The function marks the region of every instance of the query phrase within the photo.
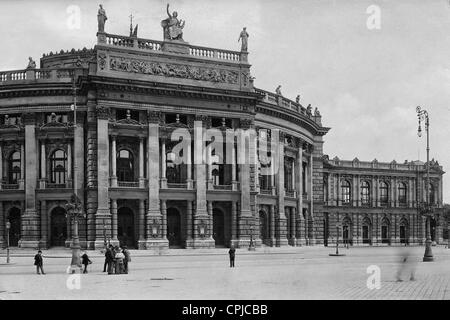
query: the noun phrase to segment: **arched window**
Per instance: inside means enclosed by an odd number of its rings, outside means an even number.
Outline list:
[[[379,186],[380,190],[380,202],[383,204],[387,204],[389,199],[388,192],[389,192],[389,188],[387,184],[383,181],[381,181]]]
[[[117,157],[117,173],[118,181],[130,181],[130,182],[134,181],[134,167],[133,156],[131,152],[125,149],[123,149],[118,152]]]
[[[369,182],[365,181],[364,180],[361,184],[361,204],[364,205],[369,205],[370,203],[370,186]]]
[[[19,151],[15,151],[10,155],[8,165],[9,165],[8,170],[8,183],[11,184],[18,184],[18,182],[21,178],[21,155]]]
[[[62,150],[57,150],[52,153],[52,154],[50,158],[50,164],[51,176],[50,174],[51,179],[50,183],[61,184],[65,184],[66,182],[67,170],[67,157],[66,153]]]
[[[398,200],[400,204],[406,204],[407,200],[407,188],[405,183],[401,182],[400,182],[398,186]]]
[[[217,165],[216,166],[212,171],[212,175],[213,183],[215,185],[220,185],[220,178],[219,169]]]
[[[341,184],[341,188],[342,202],[344,204],[349,204],[351,199],[351,186],[349,181],[345,180],[343,180]]]

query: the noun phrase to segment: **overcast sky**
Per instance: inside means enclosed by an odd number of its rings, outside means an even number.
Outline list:
[[[425,137],[418,138],[415,108],[419,105],[428,110],[430,117],[430,157],[438,160],[445,170],[450,171],[450,0],[286,0],[282,1],[248,0],[215,1],[207,0],[172,0],[170,11],[178,10],[179,18],[186,20],[184,39],[192,44],[234,50],[241,50],[237,40],[242,27],[246,26],[249,34],[249,56],[256,87],[272,91],[281,83],[283,95],[292,99],[301,93],[303,105],[311,104],[321,110],[323,125],[333,128],[325,137],[324,152],[332,158],[370,160],[387,161],[426,160]],[[28,56],[34,57],[36,61],[45,53],[74,48],[93,48],[96,40],[98,3],[93,1],[1,0],[0,5],[0,28],[2,43],[0,54],[0,71],[26,68]],[[129,14],[133,14],[139,26],[139,37],[162,40],[161,20],[166,18],[166,1],[150,0],[109,1],[103,0],[107,15],[106,32],[125,35],[129,32]],[[79,28],[68,10],[72,4],[78,6],[81,11]],[[444,201],[450,204],[450,179],[447,173],[444,177]],[[367,20],[376,23],[374,7],[380,9],[380,29],[368,29]]]

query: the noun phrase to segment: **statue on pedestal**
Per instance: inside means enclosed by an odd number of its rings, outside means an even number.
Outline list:
[[[31,58],[33,57],[29,57],[29,62],[27,68],[28,69],[35,69],[36,67],[36,62]]]
[[[249,35],[246,31],[246,27],[244,27],[240,34],[239,39],[238,37],[238,42],[242,39],[241,45],[242,44],[241,48],[241,52],[247,52],[248,50],[248,39]]]
[[[98,16],[98,32],[105,32],[104,29],[106,20],[107,20],[106,12],[103,8],[101,4],[99,5]]]
[[[316,107],[314,111],[314,116],[318,117],[321,116],[321,115],[317,107]]]
[[[170,14],[169,9],[169,4],[167,4],[167,10],[168,18],[166,19],[161,21],[161,25],[163,28],[164,40],[183,40],[182,35],[183,37],[183,34],[182,29],[183,29],[185,25],[185,21],[182,20],[177,18],[178,14],[175,10],[172,15]]]

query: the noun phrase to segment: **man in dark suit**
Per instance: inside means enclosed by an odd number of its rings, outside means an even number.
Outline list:
[[[230,263],[230,267],[235,267],[234,263],[235,259],[235,251],[236,251],[233,245],[230,248],[229,253]]]
[[[37,274],[45,274],[43,268],[43,263],[42,252],[40,249],[36,255],[35,254],[34,261],[35,259],[34,265],[36,266]]]
[[[107,266],[108,274],[112,274],[113,272],[114,255],[112,247],[112,245],[110,245],[107,249],[105,255],[105,262]]]

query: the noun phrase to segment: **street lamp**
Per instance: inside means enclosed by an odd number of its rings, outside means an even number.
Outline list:
[[[104,247],[106,253],[107,245],[106,230],[107,228],[105,220],[105,217],[103,220],[103,231],[104,243]]]
[[[425,251],[423,259],[424,262],[429,262],[434,260],[431,247],[432,242],[431,239],[431,232],[430,227],[431,221],[430,221],[433,214],[433,209],[430,203],[429,194],[429,183],[430,185],[429,168],[430,165],[429,160],[429,118],[427,110],[422,110],[419,105],[416,109],[417,114],[419,123],[418,130],[418,135],[420,138],[422,134],[421,123],[423,121],[425,121],[425,127],[427,143],[427,149],[426,147],[427,154],[427,158],[426,167],[427,171],[426,176],[426,202],[424,205],[423,201],[419,207],[420,214],[426,217],[426,232]]]
[[[338,251],[339,245],[339,238],[340,226],[341,226],[339,223],[337,224],[336,225],[337,236],[336,241],[336,252],[334,254],[332,253],[329,254],[329,256],[345,256],[345,254],[339,254],[339,249]]]
[[[6,221],[7,238],[7,263],[10,263],[10,253],[9,236],[9,232],[11,225],[12,224],[8,221],[7,223]]]
[[[78,231],[78,219],[86,216],[84,214],[82,211],[81,201],[76,194],[73,194],[70,201],[66,203],[65,208],[66,206],[66,212],[67,217],[73,221],[73,237],[71,246],[72,252],[72,259],[70,268],[72,273],[75,273],[77,269],[81,269],[80,252],[81,248],[79,240]]]

